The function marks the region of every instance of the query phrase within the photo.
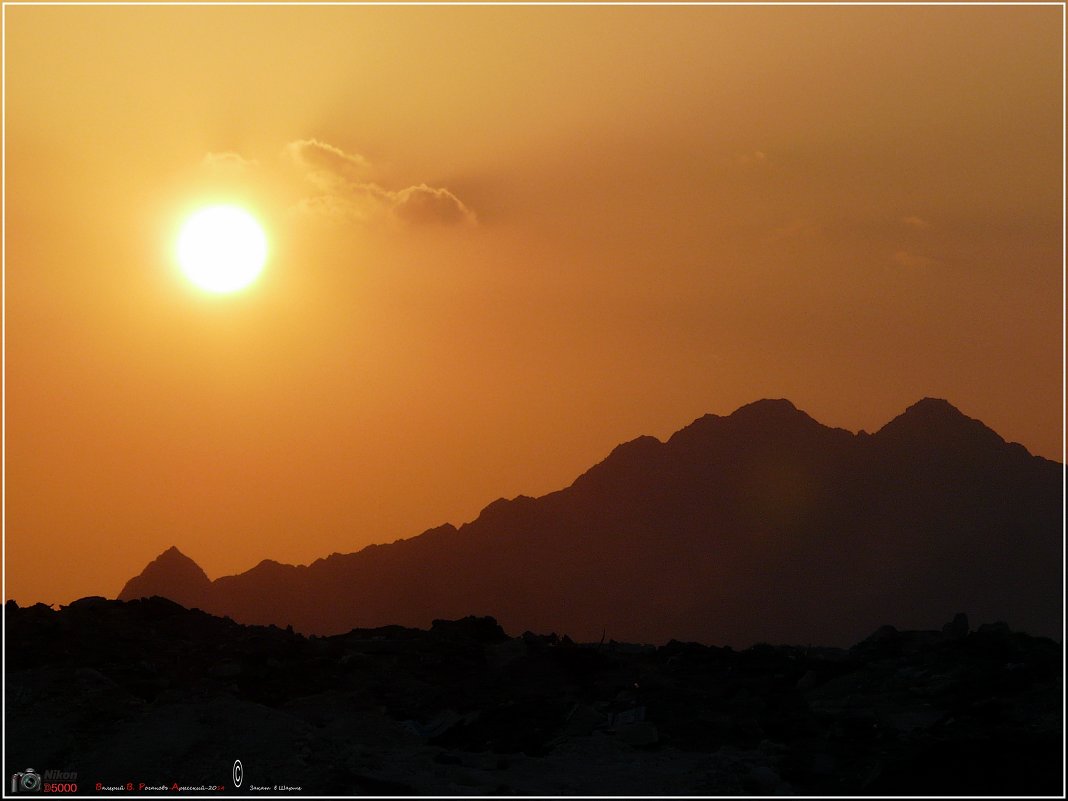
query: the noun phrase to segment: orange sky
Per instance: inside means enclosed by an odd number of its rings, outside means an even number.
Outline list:
[[[297,563],[471,519],[493,499],[560,489],[622,441],[649,433],[663,438],[705,412],[724,414],[759,397],[787,397],[825,424],[874,430],[922,396],[943,397],[1039,455],[1062,458],[1062,7],[60,7],[6,6],[6,595],[24,603],[109,594],[172,543],[215,576],[241,571],[266,558]],[[242,203],[265,223],[272,256],[258,284],[232,296],[209,296],[183,279],[171,254],[182,215],[215,200]]]

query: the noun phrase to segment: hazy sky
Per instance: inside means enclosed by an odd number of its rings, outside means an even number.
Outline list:
[[[646,433],[664,437],[706,412],[725,414],[758,397],[786,397],[826,425],[875,430],[922,396],[943,397],[1038,455],[1062,458],[1062,7],[37,7],[7,6],[6,15],[6,594],[22,603],[114,594],[151,559],[174,543],[215,578],[269,559],[299,563],[471,519],[492,499],[561,489],[621,442]],[[174,264],[174,239],[184,215],[218,200],[242,204],[264,223],[271,258],[255,286],[230,296],[211,296],[189,284]]]

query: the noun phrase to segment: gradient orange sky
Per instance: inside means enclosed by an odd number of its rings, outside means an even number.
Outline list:
[[[786,397],[826,425],[875,430],[922,396],[943,397],[1035,453],[1062,459],[1062,7],[79,7],[6,6],[6,598],[60,604],[88,594],[110,595],[173,543],[215,577],[248,569],[265,557],[296,564],[472,519],[493,499],[558,490],[621,442],[646,433],[663,438],[706,412],[725,414],[758,397]],[[185,214],[219,200],[243,204],[265,224],[272,253],[258,284],[232,296],[211,296],[187,283],[173,260],[174,237]]]

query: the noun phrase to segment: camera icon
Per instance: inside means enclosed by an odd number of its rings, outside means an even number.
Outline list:
[[[28,768],[24,771],[13,774],[11,780],[11,793],[33,793],[40,792],[42,788],[42,780],[40,775],[32,768]]]

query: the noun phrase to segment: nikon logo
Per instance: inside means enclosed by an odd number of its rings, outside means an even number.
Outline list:
[[[46,770],[43,774],[43,781],[47,783],[72,783],[77,781],[77,772],[53,770]]]

